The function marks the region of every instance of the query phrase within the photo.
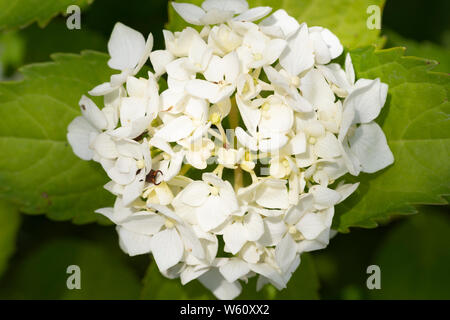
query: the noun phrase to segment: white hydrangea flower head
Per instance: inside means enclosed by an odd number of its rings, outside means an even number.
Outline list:
[[[361,172],[372,173],[389,166],[394,160],[382,129],[374,122],[386,101],[388,87],[378,79],[356,79],[350,55],[346,56],[344,68],[333,60],[343,53],[343,45],[329,29],[299,23],[284,10],[278,10],[268,16],[272,9],[268,7],[249,8],[245,0],[206,0],[200,7],[186,3],[172,3],[175,10],[187,23],[203,27],[201,32],[189,27],[174,33],[164,30],[165,49],[152,51],[153,35],[146,40],[142,34],[120,23],[114,27],[108,46],[110,68],[121,71],[90,91],[90,96],[104,96],[104,107],[100,109],[90,98],[82,96],[79,103],[82,115],[74,119],[68,127],[67,138],[78,158],[99,162],[110,180],[104,187],[117,197],[113,207],[96,210],[117,225],[121,248],[130,255],[152,254],[162,274],[170,278],[179,278],[183,285],[196,279],[221,299],[232,299],[238,296],[247,278],[258,277],[257,290],[269,282],[280,290],[286,287],[292,274],[299,267],[301,253],[325,248],[336,231],[331,230],[335,206],[353,193],[359,184],[344,184],[343,175],[350,174],[356,176]],[[137,76],[148,59],[153,67],[143,78]],[[162,81],[168,83],[163,91],[159,85]]]

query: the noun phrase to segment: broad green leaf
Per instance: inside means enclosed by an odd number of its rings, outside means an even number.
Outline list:
[[[104,218],[92,211],[98,208],[112,205],[114,199],[103,187],[107,178],[100,166],[92,162],[82,161],[75,156],[66,139],[67,125],[77,116],[81,114],[78,105],[79,98],[96,85],[108,80],[111,70],[106,67],[107,55],[93,52],[85,52],[81,55],[67,54],[53,54],[54,62],[31,65],[21,69],[25,79],[20,82],[0,83],[0,149],[2,153],[0,160],[0,198],[6,198],[18,204],[21,211],[32,214],[47,213],[48,217],[58,220],[72,220],[76,223],[85,223],[97,220],[105,222]]]
[[[36,22],[42,27],[46,25],[51,18],[61,13],[66,13],[67,8],[71,5],[77,5],[84,8],[94,0],[47,0],[43,1],[39,0],[0,0],[0,30],[13,28],[24,27],[31,23]]]
[[[16,236],[20,225],[20,214],[16,208],[12,205],[0,199],[0,278],[6,269],[10,257],[13,253],[15,249]]]
[[[293,275],[288,283],[286,288],[280,291],[270,284],[266,285],[258,292],[256,292],[256,281],[252,278],[248,284],[244,285],[243,293],[237,299],[260,300],[272,300],[276,299],[289,300],[314,300],[319,299],[319,295],[318,291],[320,286],[318,277],[312,256],[305,253],[301,255],[301,261],[300,265]]]
[[[348,48],[352,48],[374,44],[381,45],[382,41],[379,37],[380,30],[376,29],[369,30],[367,26],[367,21],[370,16],[367,12],[367,8],[372,5],[378,6],[381,14],[385,0],[292,0],[249,0],[248,2],[250,7],[261,6],[269,6],[276,10],[281,8],[286,10],[290,15],[296,18],[300,22],[305,22],[310,26],[322,26],[328,28],[339,37],[344,46]],[[175,31],[180,31],[188,25],[173,9],[169,2],[169,22],[166,27],[170,30]],[[188,2],[200,5],[204,0],[178,0],[175,2]]]
[[[434,67],[433,71],[446,72],[450,72],[450,49],[440,46],[428,41],[423,42],[419,42],[409,39],[403,37],[396,33],[392,31],[388,31],[384,33],[386,33],[388,38],[388,45],[393,47],[396,46],[404,46],[406,49],[405,55],[410,56],[415,56],[430,59],[436,60],[439,64]]]
[[[141,299],[150,300],[185,300],[196,299],[201,300],[210,299],[214,299],[214,297],[201,283],[196,280],[194,280],[183,286],[180,281],[180,279],[169,279],[164,277],[159,271],[156,264],[152,261],[149,266],[145,277],[143,281],[143,285],[141,293]]]
[[[65,237],[53,239],[53,241],[47,241],[30,252],[21,259],[0,285],[0,298],[5,299],[134,299],[138,298],[140,287],[140,280],[133,270],[127,265],[125,257],[117,254],[101,243]],[[74,272],[67,273],[67,268],[72,265],[80,266],[80,290],[75,289],[69,290],[67,286],[67,280]]]
[[[448,161],[450,154],[450,104],[448,100],[450,92],[450,78],[447,74],[430,72],[432,61],[403,56],[404,48],[399,48],[377,51],[372,48],[353,50],[351,54],[358,78],[380,79],[389,85],[388,99],[378,120],[385,133],[390,147],[394,155],[395,161],[393,165],[375,174],[363,174],[350,180],[362,182],[355,194],[338,206],[333,226],[342,232],[347,232],[349,227],[376,227],[378,222],[388,220],[392,215],[416,213],[413,204],[444,204],[448,203],[443,195],[450,194],[450,165]]]
[[[448,207],[430,206],[419,207],[419,214],[403,221],[388,233],[386,238],[381,245],[373,260],[375,264],[379,265],[381,272],[381,290],[370,290],[370,297],[376,299],[450,299],[450,273],[450,252],[447,247],[450,242],[450,221],[448,213]]]

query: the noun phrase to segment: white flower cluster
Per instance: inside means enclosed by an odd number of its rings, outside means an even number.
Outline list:
[[[351,57],[347,55],[344,68],[331,61],[344,51],[339,39],[327,29],[300,24],[282,9],[263,19],[272,9],[268,7],[249,8],[245,0],[206,0],[201,7],[185,3],[173,3],[174,9],[189,23],[203,26],[200,32],[190,27],[175,33],[164,30],[165,50],[152,51],[153,39],[151,34],[147,40],[138,32],[120,23],[115,26],[108,44],[110,68],[122,71],[88,93],[93,96],[104,96],[104,106],[101,110],[86,95],[79,100],[82,114],[69,124],[67,137],[76,155],[83,159],[99,162],[111,180],[104,187],[118,197],[113,207],[96,210],[116,223],[121,248],[130,255],[152,253],[161,273],[170,278],[179,277],[183,285],[196,278],[221,299],[232,299],[241,292],[241,282],[258,275],[258,288],[269,282],[279,289],[284,288],[299,264],[301,253],[324,248],[329,243],[334,207],[357,189],[357,184],[334,183],[345,174],[372,173],[392,164],[393,157],[381,128],[374,122],[386,100],[387,86],[378,80],[360,79],[356,82]],[[152,66],[147,78],[135,77],[149,58]],[[234,186],[225,177],[234,174]],[[188,177],[196,174],[199,178],[195,180]]]

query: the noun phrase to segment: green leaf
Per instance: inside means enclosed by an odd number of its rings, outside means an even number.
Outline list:
[[[8,203],[0,199],[0,277],[6,269],[10,257],[13,253],[15,249],[16,236],[20,225],[20,213],[15,207]]]
[[[180,281],[180,279],[166,279],[159,271],[156,264],[152,261],[149,266],[145,277],[143,281],[143,285],[141,293],[141,299],[150,300],[186,300],[193,299],[197,300],[214,299],[216,298],[200,283],[196,279],[183,286]]]
[[[36,21],[42,28],[55,16],[61,13],[66,13],[67,8],[71,5],[77,5],[84,8],[94,0],[47,0],[43,1],[39,0],[0,0],[0,30],[24,27]]]
[[[137,299],[140,288],[140,282],[136,273],[127,265],[125,256],[116,254],[100,243],[72,238],[65,237],[47,241],[23,257],[3,281],[0,286],[0,298],[5,299]],[[77,265],[80,269],[80,279],[81,289],[68,290],[67,285],[67,280],[74,272],[67,273],[67,268],[72,265]]]
[[[81,55],[67,54],[53,54],[54,62],[31,65],[21,69],[25,79],[20,82],[0,83],[0,149],[2,153],[0,160],[0,197],[8,199],[18,204],[20,211],[31,214],[47,213],[48,217],[57,220],[72,220],[76,223],[99,221],[106,223],[106,219],[93,212],[97,208],[111,206],[114,197],[101,187],[107,182],[107,178],[100,166],[94,163],[80,160],[75,156],[66,140],[67,125],[77,116],[81,114],[78,105],[80,97],[96,85],[109,79],[111,70],[106,67],[107,55],[93,52],[85,52]]]
[[[446,72],[450,72],[450,49],[440,46],[428,41],[423,42],[419,42],[409,39],[403,37],[396,33],[392,31],[384,31],[387,35],[388,39],[388,45],[393,47],[396,46],[404,46],[406,49],[405,55],[414,56],[436,60],[439,64],[432,71]]]
[[[292,276],[285,289],[278,291],[275,287],[270,284],[265,285],[259,292],[256,292],[256,283],[255,279],[251,279],[248,284],[243,285],[244,288],[242,293],[237,299],[254,300],[273,300],[277,299],[288,300],[314,300],[319,299],[319,281],[318,277],[312,256],[309,254],[305,253],[301,255],[301,262],[298,268]]]
[[[380,14],[386,0],[301,0],[249,0],[248,2],[250,7],[261,6],[268,6],[272,7],[274,11],[281,8],[286,10],[290,15],[296,18],[300,22],[305,22],[310,26],[322,26],[328,28],[339,37],[344,46],[348,48],[352,48],[374,44],[382,44],[382,39],[379,38],[380,30],[376,29],[371,30],[367,28],[367,20],[370,16],[367,12],[367,8],[371,5],[376,5],[380,7]],[[169,22],[166,27],[170,30],[175,31],[180,31],[188,25],[174,10],[169,2]],[[204,0],[178,0],[175,2],[188,2],[200,5]]]
[[[377,222],[389,220],[392,215],[416,213],[413,204],[444,204],[448,203],[443,195],[450,194],[450,166],[448,161],[450,153],[450,123],[449,119],[450,107],[448,100],[450,92],[450,78],[447,74],[431,72],[429,70],[433,63],[427,60],[403,56],[404,48],[399,48],[377,51],[373,48],[357,49],[351,53],[358,78],[380,79],[389,85],[388,99],[378,120],[382,127],[395,158],[393,165],[375,174],[362,174],[349,180],[362,182],[356,193],[337,207],[337,213],[333,226],[342,232],[347,232],[349,227],[377,227]]]
[[[448,207],[441,208],[437,206],[433,207],[428,206],[419,208],[419,214],[404,221],[389,232],[373,260],[381,269],[381,290],[370,290],[370,297],[376,299],[450,299],[450,273],[450,252],[447,247],[450,242],[450,220],[448,214]]]

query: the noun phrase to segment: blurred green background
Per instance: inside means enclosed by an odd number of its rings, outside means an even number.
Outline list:
[[[7,214],[0,217],[0,232],[14,232],[13,228],[19,228],[15,250],[7,265],[0,262],[0,271],[5,270],[0,279],[0,298],[13,299],[39,298],[44,299],[98,298],[115,299],[154,298],[211,298],[210,294],[196,283],[183,287],[176,281],[164,280],[152,266],[147,270],[150,260],[149,256],[129,257],[122,253],[118,245],[116,232],[112,226],[87,225],[79,226],[66,222],[52,222],[41,216],[22,215],[21,221],[12,221]],[[418,206],[418,214],[388,221],[376,229],[352,229],[350,233],[337,235],[326,250],[315,252],[304,258],[301,267],[294,276],[299,286],[303,283],[302,269],[310,268],[318,280],[304,281],[308,294],[290,295],[283,298],[362,299],[450,299],[450,223],[448,206]],[[0,32],[0,79],[18,79],[20,75],[17,70],[22,65],[50,60],[50,54],[57,52],[79,52],[85,49],[106,51],[106,44],[115,21],[120,21],[146,34],[152,32],[155,38],[155,48],[163,48],[161,31],[167,21],[167,0],[139,1],[139,6],[123,0],[96,0],[82,12],[82,31],[67,30],[64,17],[56,17],[43,29],[33,24],[19,31]],[[384,9],[382,33],[387,38],[385,47],[402,46],[407,48],[406,54],[440,61],[435,71],[450,72],[450,30],[449,26],[450,0],[414,0],[408,1],[388,0]],[[66,267],[71,264],[80,265],[82,272],[82,291],[70,291],[65,288]],[[369,290],[366,286],[366,268],[373,264],[381,266],[381,290]],[[141,284],[146,275],[152,279],[151,286],[142,288]],[[240,298],[260,298],[247,290]],[[274,296],[270,288],[265,288],[264,298]],[[13,208],[3,208],[4,213]],[[5,252],[11,248],[5,245]]]

